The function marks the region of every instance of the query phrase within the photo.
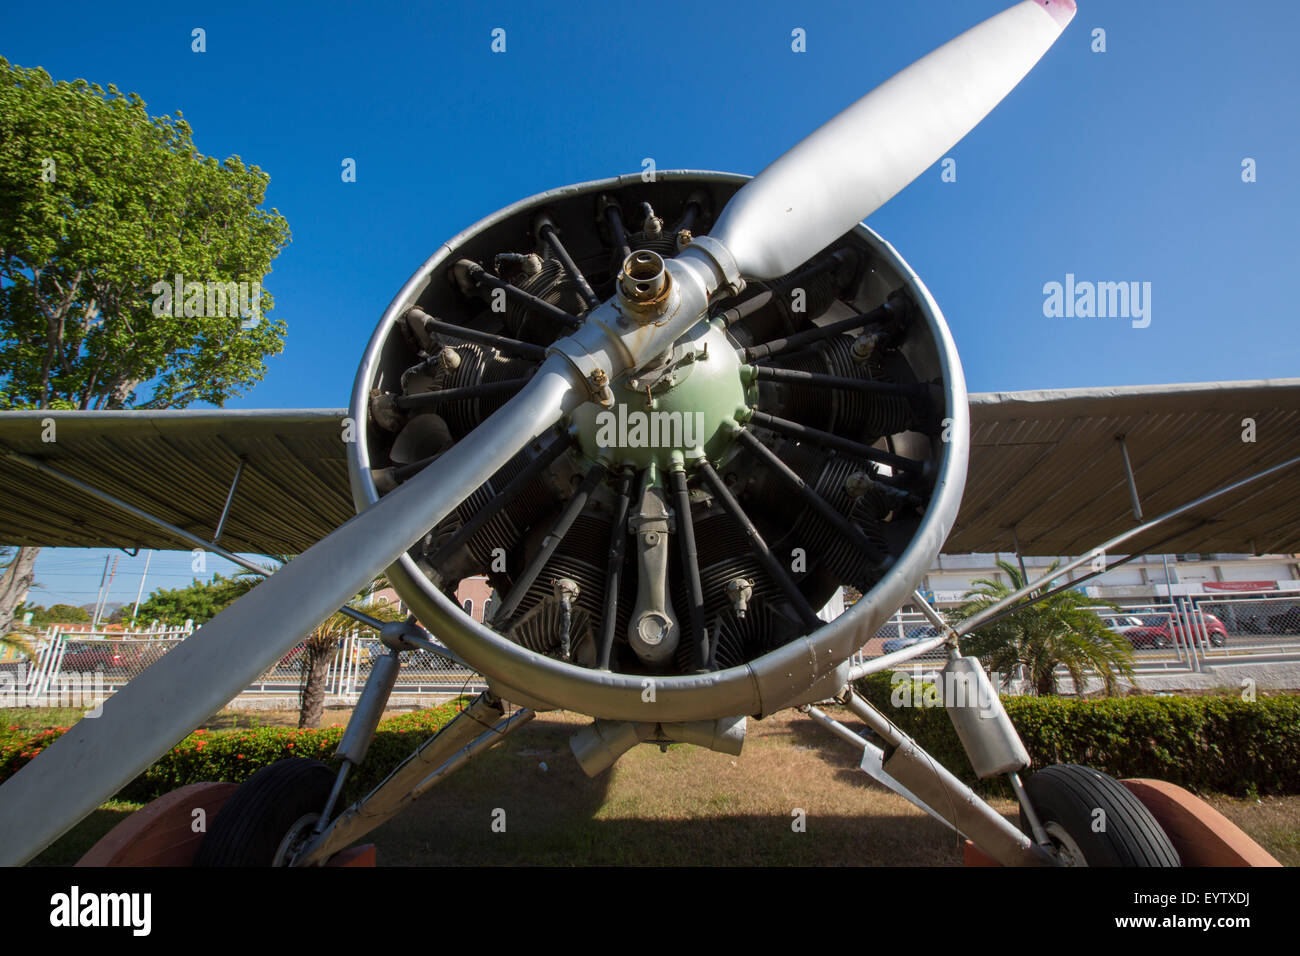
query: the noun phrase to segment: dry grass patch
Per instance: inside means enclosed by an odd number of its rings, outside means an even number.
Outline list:
[[[492,864],[775,865],[959,865],[960,845],[952,832],[857,771],[855,753],[800,714],[788,713],[750,724],[743,755],[732,757],[682,745],[670,745],[665,753],[650,745],[638,746],[598,779],[586,778],[568,750],[568,736],[589,721],[577,714],[545,714],[371,836],[386,865]],[[504,809],[506,832],[492,832],[493,812]],[[792,830],[796,808],[806,812],[805,832]]]
[[[763,721],[750,721],[743,755],[732,757],[684,745],[638,746],[595,780],[583,774],[569,750],[568,737],[590,719],[563,711],[540,716],[371,835],[382,866],[491,865],[961,865],[960,842],[953,832],[858,771],[856,751],[800,714],[788,711]],[[1285,865],[1300,865],[1300,796],[1268,797],[1258,801],[1210,795],[1205,798]],[[135,807],[115,802],[104,806],[37,859],[40,864],[69,864]],[[224,712],[207,725],[213,728],[296,726],[296,712]],[[995,800],[992,805],[1014,822],[1018,810],[1011,800]],[[794,809],[806,811],[806,832],[792,831]],[[345,723],[349,710],[327,710],[326,723]],[[851,715],[831,708],[832,715],[854,729],[862,729]],[[505,833],[491,829],[496,810],[504,810]]]
[[[242,730],[272,727],[284,727],[297,728],[299,720],[299,711],[251,710],[222,710],[203,723],[202,727],[211,730]],[[352,707],[327,707],[324,711],[320,727],[345,726],[354,711]],[[409,712],[413,708],[387,709],[382,717],[386,718]]]
[[[1204,798],[1251,837],[1285,866],[1300,866],[1300,796],[1266,796],[1257,800],[1222,796],[1208,796]]]

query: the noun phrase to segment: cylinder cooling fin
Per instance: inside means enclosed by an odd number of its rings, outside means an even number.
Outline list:
[[[748,283],[646,366],[592,386],[592,394],[465,499],[388,572],[395,588],[422,621],[516,699],[630,720],[632,714],[560,693],[548,677],[561,664],[571,687],[659,685],[696,694],[691,706],[635,711],[638,719],[699,719],[732,714],[736,696],[711,692],[726,680],[753,680],[767,712],[834,671],[911,591],[939,549],[955,514],[965,472],[965,391],[952,343],[930,295],[892,249],[861,226],[779,280]],[[401,484],[482,423],[527,381],[553,341],[579,327],[587,310],[619,292],[649,309],[666,293],[663,263],[703,234],[744,179],[721,173],[659,173],[653,183],[630,177],[557,190],[515,205],[454,238],[408,283],[377,330],[358,375],[352,406],[365,428],[350,453],[354,495],[360,509]],[[485,576],[493,591],[483,624],[469,620],[451,599],[462,579]],[[858,601],[849,612],[831,623],[817,614],[842,589]]]

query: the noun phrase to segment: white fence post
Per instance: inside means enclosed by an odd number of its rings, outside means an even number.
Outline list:
[[[66,648],[66,639],[56,626],[53,635],[42,655],[38,656],[38,666],[34,675],[35,679],[29,686],[28,695],[29,701],[38,700],[47,694],[51,681],[60,669]]]
[[[348,681],[347,694],[350,702],[358,694],[357,687],[359,676],[359,663],[358,659],[361,651],[359,635],[355,629],[349,636],[349,643],[350,647],[348,659]]]

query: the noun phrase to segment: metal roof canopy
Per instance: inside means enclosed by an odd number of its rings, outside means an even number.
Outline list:
[[[947,554],[1017,550],[1026,555],[1078,555],[1136,524],[1124,458],[1126,449],[1144,518],[1149,520],[1204,495],[1300,455],[1300,379],[971,394],[972,441],[969,476],[958,520],[944,549]],[[1163,552],[1289,553],[1300,549],[1300,467],[1293,467],[1239,490],[1145,534],[1131,543],[1131,552],[1141,552],[1176,534],[1158,547]],[[1245,441],[1249,418],[1254,424],[1254,442]]]
[[[1123,436],[1144,518],[1151,518],[1300,454],[1300,379],[1265,381],[971,394],[972,452],[965,496],[945,553],[1015,551],[1013,532],[1024,555],[1075,555],[1136,524],[1120,440]],[[0,446],[44,463],[210,541],[242,457],[245,462],[219,544],[232,551],[274,553],[302,551],[354,515],[345,460],[342,408],[301,410],[31,411],[0,413]],[[79,547],[184,547],[173,535],[10,457],[0,455],[0,543]],[[1286,553],[1300,550],[1300,466],[1251,484],[1136,539],[1130,550],[1139,552],[1176,533],[1161,551]],[[55,442],[42,441],[46,418],[56,422]],[[1255,442],[1243,442],[1244,419],[1254,420]]]
[[[238,467],[244,463],[219,543],[232,552],[299,553],[353,516],[343,439],[344,410],[29,411],[0,413],[0,446],[24,454],[211,542]],[[184,541],[7,455],[0,457],[0,543],[43,546],[185,548]],[[55,421],[54,441],[44,441],[46,418]]]

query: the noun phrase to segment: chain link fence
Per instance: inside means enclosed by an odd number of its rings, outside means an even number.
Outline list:
[[[412,702],[425,697],[441,697],[459,692],[484,689],[486,685],[481,676],[440,655],[422,649],[404,653],[401,658],[402,663],[390,703]],[[364,687],[374,661],[386,652],[384,645],[367,631],[358,630],[345,636],[333,649],[326,676],[326,704],[354,703]],[[307,653],[306,642],[300,642],[250,686],[245,695],[281,695],[298,692],[304,680],[303,668]]]
[[[1234,595],[1206,592],[1175,597],[1171,600],[1123,608],[1100,606],[1094,609],[1110,629],[1126,638],[1133,650],[1136,671],[1178,671],[1197,672],[1216,664],[1300,662],[1300,594]],[[921,613],[899,611],[876,631],[854,658],[857,663],[891,653],[939,635],[937,630]],[[942,646],[905,663],[901,668],[927,674],[942,667],[948,651]]]
[[[65,632],[56,627],[29,642],[36,655],[31,660],[19,655],[0,663],[0,706],[43,706],[94,707],[189,636],[186,630],[123,635],[115,632]],[[390,703],[395,706],[432,702],[454,694],[476,692],[486,687],[482,677],[439,655],[422,650],[402,654],[403,662]],[[325,675],[326,706],[353,705],[364,687],[374,660],[386,650],[380,641],[362,630],[345,635],[333,649]],[[306,643],[300,641],[235,699],[240,702],[283,700],[286,706],[295,706],[305,680]]]
[[[1234,596],[1204,593],[1175,597],[1172,601],[1124,608],[1096,608],[1107,626],[1130,641],[1137,671],[1199,671],[1214,664],[1300,662],[1300,595]],[[56,627],[32,641],[35,658],[11,657],[0,662],[0,706],[95,706],[190,635],[186,629],[135,633],[63,631]],[[394,706],[418,705],[486,688],[484,678],[439,655],[421,650],[405,653],[390,703]],[[333,650],[325,676],[326,706],[353,705],[364,687],[374,660],[386,650],[370,631],[358,630],[343,637]],[[298,643],[238,696],[236,702],[295,707],[304,681],[305,643]],[[855,663],[892,653],[938,635],[937,629],[920,613],[899,611],[877,630],[854,657]],[[942,645],[902,665],[902,669],[928,675],[942,667],[948,653]]]

